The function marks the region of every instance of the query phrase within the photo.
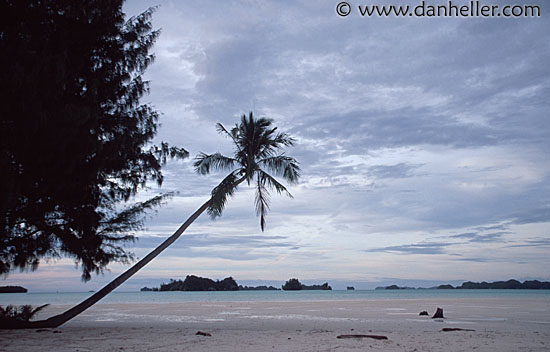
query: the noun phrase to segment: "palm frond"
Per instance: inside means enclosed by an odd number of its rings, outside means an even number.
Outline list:
[[[232,129],[230,133],[221,123],[217,123],[216,126],[216,131],[221,134],[225,134],[225,135],[233,140],[233,142],[237,143],[236,136],[237,138],[235,129]]]
[[[278,194],[284,193],[291,198],[293,198],[292,194],[287,190],[285,186],[280,183],[273,177],[264,171],[262,170],[257,170],[258,176],[262,181],[265,186],[266,183],[268,188],[274,188]]]
[[[226,157],[218,153],[209,155],[202,153],[197,156],[194,163],[195,170],[201,174],[207,174],[213,169],[235,169],[212,192],[212,199],[208,211],[212,218],[220,216],[228,199],[233,193],[240,182],[247,181],[249,185],[257,181],[255,203],[256,212],[259,217],[262,231],[265,229],[266,217],[270,204],[270,190],[274,189],[279,194],[284,193],[292,198],[292,196],[285,186],[278,181],[274,176],[282,178],[291,183],[297,183],[300,176],[300,168],[298,163],[295,159],[282,154],[284,148],[293,145],[295,139],[277,129],[273,124],[273,120],[264,117],[256,119],[252,112],[241,116],[240,123],[236,124],[230,130],[218,122],[216,126],[217,132],[231,139],[235,145],[235,150],[232,158]]]
[[[270,202],[269,197],[269,192],[265,186],[265,179],[260,176],[257,180],[257,187],[255,197],[255,201],[256,213],[260,218],[260,222],[261,230],[264,231],[265,227],[265,217],[269,209]]]
[[[257,156],[260,150],[266,141],[270,139],[270,134],[274,132],[276,128],[270,130],[272,120],[267,118],[262,118],[254,119],[253,114],[250,112],[248,119],[245,114],[241,116],[241,123],[235,126],[238,144],[241,150],[245,151],[250,156]]]
[[[291,137],[286,133],[280,133],[276,135],[276,136],[273,143],[276,148],[281,149],[285,147],[293,146],[296,139],[292,137]]]
[[[240,156],[242,155],[241,143],[242,144],[239,140],[239,135],[238,130],[239,132],[237,125],[229,131],[220,123],[217,123],[216,126],[217,133],[224,134],[232,140],[236,148],[234,161],[240,160]]]
[[[236,161],[233,158],[227,157],[219,153],[210,154],[206,154],[201,152],[195,159],[194,166],[197,173],[204,175],[210,173],[210,169],[225,170],[229,170],[233,169]]]
[[[261,148],[259,148],[258,157],[263,158],[269,157],[275,155],[286,147],[294,145],[295,139],[291,137],[285,133],[279,133],[275,134],[276,128],[266,131],[266,132],[262,137]]]
[[[40,306],[33,308],[32,310],[32,306],[29,313],[27,321],[33,318],[36,314],[48,306],[49,306],[49,304],[45,304]]]
[[[260,158],[274,155],[277,151],[277,147],[274,143],[274,139],[273,135],[278,128],[273,128],[271,129],[265,129],[258,135],[256,143],[257,156]]]
[[[293,184],[297,183],[300,176],[300,169],[299,164],[294,158],[281,155],[276,156],[263,158],[258,163],[264,166],[273,173],[277,176],[282,176],[284,179]]]
[[[207,210],[208,213],[212,219],[221,216],[227,202],[228,198],[232,196],[236,190],[240,182],[237,178],[236,172],[232,172],[227,176],[212,190],[211,195],[211,202]]]

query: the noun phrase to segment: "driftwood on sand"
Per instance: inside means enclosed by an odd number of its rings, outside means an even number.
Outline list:
[[[440,330],[444,332],[461,331],[476,331],[472,329],[455,328],[442,328],[442,330]]]
[[[341,335],[337,336],[338,339],[351,338],[369,338],[379,340],[388,340],[388,337],[380,335],[374,335],[356,334],[349,334],[345,335]]]

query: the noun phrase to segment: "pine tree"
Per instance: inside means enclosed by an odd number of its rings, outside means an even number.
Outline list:
[[[121,0],[100,1],[88,0],[0,0],[0,150],[0,273],[5,274],[16,268],[35,270],[43,258],[71,257],[81,266],[83,280],[89,280],[92,273],[100,273],[111,261],[128,263],[133,257],[122,246],[135,238],[130,234],[141,226],[144,212],[160,204],[167,195],[160,195],[144,202],[131,203],[132,197],[150,181],[163,182],[161,167],[168,157],[185,157],[189,154],[182,148],[171,147],[165,143],[155,146],[151,142],[157,131],[158,113],[149,105],[140,103],[140,98],[148,92],[148,85],[141,76],[154,59],[150,51],[160,32],[152,30],[151,19],[153,8],[125,22]]]

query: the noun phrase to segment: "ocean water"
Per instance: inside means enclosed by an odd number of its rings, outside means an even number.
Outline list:
[[[546,300],[550,303],[550,290],[356,290],[352,291],[338,290],[330,291],[241,291],[219,292],[112,292],[97,304],[133,303],[131,304],[150,303],[209,302],[253,302],[318,301],[378,300],[425,299],[436,299],[489,298],[540,299]],[[8,293],[0,294],[0,306],[29,304],[34,305],[50,304],[55,305],[73,305],[79,303],[93,294],[88,292],[82,293]]]

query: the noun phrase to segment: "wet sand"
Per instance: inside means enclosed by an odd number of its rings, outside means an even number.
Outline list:
[[[242,351],[459,351],[550,351],[550,300],[542,297],[538,299],[481,298],[473,299],[413,299],[298,302],[189,302],[173,304],[99,304],[59,328],[42,331],[0,331],[0,351]],[[426,310],[432,315],[438,306],[444,309],[445,320],[419,316],[419,312]],[[69,307],[57,305],[48,307],[38,318],[43,318],[60,312]],[[366,337],[338,339],[339,335],[373,335],[386,336],[388,340],[377,340]],[[442,328],[458,328],[467,330],[443,332]],[[207,333],[212,336],[195,335],[199,331]]]

